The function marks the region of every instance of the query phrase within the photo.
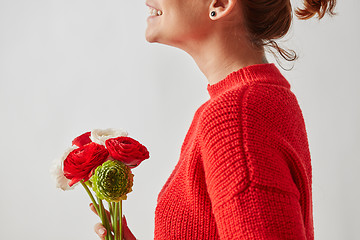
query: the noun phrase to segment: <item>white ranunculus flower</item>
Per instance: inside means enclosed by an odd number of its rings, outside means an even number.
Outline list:
[[[61,158],[57,159],[53,162],[53,164],[50,169],[50,172],[52,176],[56,183],[56,187],[59,188],[60,188],[65,191],[66,190],[70,190],[74,189],[77,184],[76,184],[71,187],[69,185],[70,180],[65,177],[63,171],[63,165],[64,161],[69,154],[71,152],[75,149],[79,147],[76,146],[72,146],[67,149]]]
[[[128,135],[128,133],[126,131],[118,129],[114,129],[111,128],[107,129],[95,129],[92,131],[91,132],[91,141],[105,146],[105,141],[111,138],[123,137],[127,137]]]

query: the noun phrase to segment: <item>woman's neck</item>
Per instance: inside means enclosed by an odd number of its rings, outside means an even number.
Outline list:
[[[246,41],[244,37],[229,36],[227,32],[227,36],[220,34],[211,36],[207,41],[203,41],[197,46],[193,46],[186,51],[191,55],[207,79],[209,84],[212,85],[224,79],[227,75],[244,67],[251,65],[268,63],[263,50],[256,50],[250,47],[251,45]]]

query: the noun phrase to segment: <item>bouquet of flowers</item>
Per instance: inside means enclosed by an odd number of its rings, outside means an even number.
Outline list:
[[[75,138],[72,142],[72,146],[66,150],[62,157],[54,163],[51,171],[56,181],[56,186],[64,190],[72,189],[80,183],[84,188],[88,194],[104,226],[107,230],[106,240],[122,240],[122,200],[127,200],[127,194],[132,191],[133,181],[133,175],[131,169],[138,166],[144,160],[149,158],[149,153],[145,146],[132,138],[128,137],[126,131],[111,129],[96,129],[90,132],[87,132]],[[104,208],[103,199],[108,203],[108,209]],[[110,211],[110,219],[107,218],[106,210]],[[97,195],[95,199],[90,189]]]

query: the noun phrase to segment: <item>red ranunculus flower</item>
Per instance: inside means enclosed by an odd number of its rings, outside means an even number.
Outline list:
[[[137,141],[129,137],[119,137],[115,138],[112,138],[105,141],[105,145],[111,156],[113,158],[116,160],[120,161],[127,165],[131,168],[133,168],[137,166],[144,160],[148,158],[149,158],[149,153],[146,147],[141,144]]]
[[[72,141],[72,145],[77,145],[75,146],[81,147],[91,142],[92,142],[90,138],[91,134],[91,132],[87,132],[77,137]]]
[[[104,146],[94,143],[90,143],[74,150],[68,155],[64,161],[64,176],[71,180],[69,184],[70,187],[81,180],[87,181],[91,176],[93,168],[94,169],[100,165],[105,162],[109,154],[109,153]]]

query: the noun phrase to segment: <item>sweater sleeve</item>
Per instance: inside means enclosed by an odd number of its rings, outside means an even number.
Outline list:
[[[300,202],[300,193],[293,177],[293,170],[289,163],[289,155],[284,153],[283,149],[287,146],[291,149],[296,149],[289,136],[298,134],[298,128],[294,120],[300,116],[293,113],[297,111],[296,104],[291,97],[285,96],[285,100],[278,96],[282,92],[263,89],[260,94],[256,89],[250,87],[245,90],[227,92],[211,103],[204,112],[201,126],[200,143],[207,188],[220,239],[239,239],[246,240],[255,239],[259,240],[286,239],[306,239],[306,235]],[[298,126],[302,127],[301,120]]]

